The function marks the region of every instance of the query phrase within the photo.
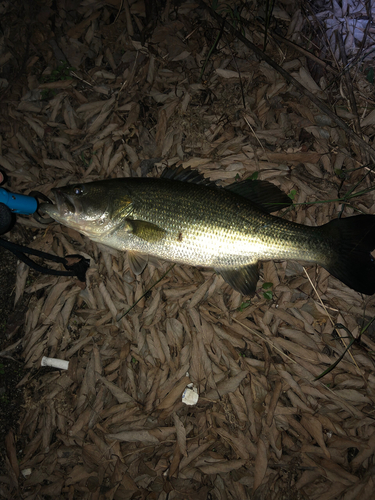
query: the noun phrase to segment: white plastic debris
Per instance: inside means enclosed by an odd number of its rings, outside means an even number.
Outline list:
[[[55,358],[43,357],[41,362],[41,366],[48,366],[60,369],[67,370],[69,365],[69,361],[64,360]]]
[[[32,469],[30,468],[26,468],[21,471],[21,475],[22,474],[24,478],[26,478],[31,475],[32,471]]]
[[[187,405],[195,405],[198,401],[199,397],[198,393],[197,388],[193,387],[192,389],[188,387],[184,390],[184,391],[182,395],[182,402]],[[191,385],[193,384],[188,384]]]

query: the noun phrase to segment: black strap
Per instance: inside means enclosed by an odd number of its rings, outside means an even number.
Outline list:
[[[89,266],[89,260],[78,254],[69,255],[64,258],[13,243],[0,238],[0,246],[1,246],[13,252],[16,257],[25,263],[30,267],[43,274],[62,276],[76,276],[80,281],[85,282],[86,280],[85,274]],[[25,254],[35,255],[36,256],[54,262],[63,264],[67,271],[60,271],[51,269],[38,265]],[[69,263],[68,259],[80,259],[76,262]]]

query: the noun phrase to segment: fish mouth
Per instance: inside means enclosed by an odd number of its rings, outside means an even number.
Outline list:
[[[74,203],[71,199],[71,197],[58,188],[54,188],[52,191],[54,195],[56,202],[56,206],[60,216],[63,217],[74,215],[76,212],[76,207]]]
[[[39,206],[39,210],[42,214],[46,214],[50,217],[56,221],[61,221],[71,217],[77,213],[77,209],[74,203],[71,199],[71,197],[58,188],[52,189],[55,198],[56,204],[48,203],[43,203]]]

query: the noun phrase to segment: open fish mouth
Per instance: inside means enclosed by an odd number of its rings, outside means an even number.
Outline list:
[[[52,189],[56,202],[56,206],[59,213],[60,217],[62,217],[70,215],[74,215],[76,212],[76,208],[69,195],[68,195],[56,187],[55,189]]]
[[[39,207],[39,212],[47,215],[56,221],[64,221],[68,218],[70,218],[77,213],[76,207],[70,196],[65,193],[61,190],[57,188],[51,190],[54,195],[56,203],[42,203]]]

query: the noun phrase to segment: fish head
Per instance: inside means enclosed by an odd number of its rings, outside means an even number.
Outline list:
[[[56,205],[45,203],[41,205],[40,210],[48,215],[56,221],[66,226],[74,229],[92,238],[98,237],[111,230],[116,223],[115,212],[118,212],[117,202],[115,207],[115,198],[110,195],[110,190],[107,182],[98,181],[90,183],[69,185],[61,188],[56,188],[52,190],[56,201]],[[123,206],[129,204],[130,200],[123,200]]]

